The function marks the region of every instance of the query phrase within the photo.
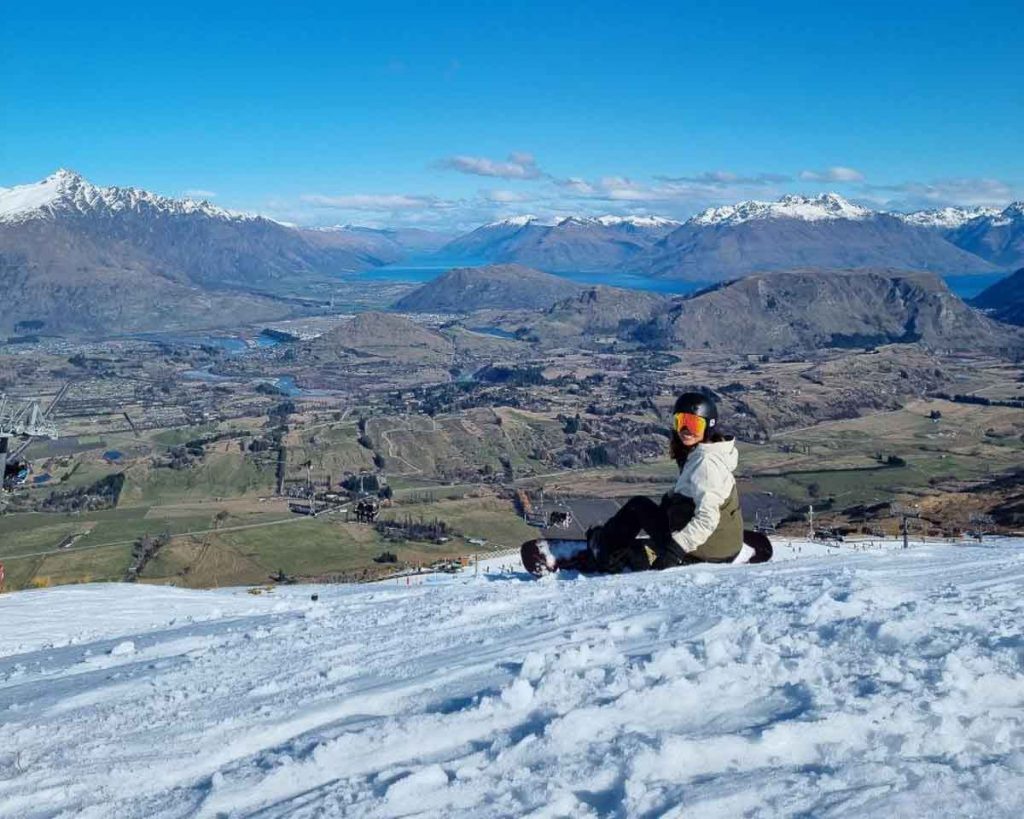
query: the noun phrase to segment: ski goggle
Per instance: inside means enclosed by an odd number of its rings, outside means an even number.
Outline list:
[[[699,438],[703,438],[708,425],[707,419],[692,413],[681,412],[675,413],[674,418],[675,431],[680,434],[687,431],[694,436]]]

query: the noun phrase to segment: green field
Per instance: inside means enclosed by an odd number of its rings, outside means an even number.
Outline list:
[[[210,425],[164,431],[146,438],[113,437],[106,443],[126,453],[124,465],[105,464],[97,450],[72,455],[73,472],[61,485],[28,491],[41,494],[84,486],[114,472],[125,471],[126,481],[118,508],[77,514],[16,513],[0,516],[0,558],[7,572],[7,588],[121,578],[129,564],[132,544],[143,535],[169,534],[174,538],[145,569],[140,580],[196,586],[262,583],[275,571],[310,576],[380,568],[371,559],[386,549],[412,564],[481,550],[458,537],[440,546],[416,542],[388,543],[371,528],[326,517],[304,518],[288,513],[285,501],[273,499],[274,457],[257,460],[243,456],[235,439],[208,444],[204,460],[185,470],[153,466],[165,446],[219,430]],[[629,467],[569,471],[546,469],[532,456],[538,447],[557,446],[565,439],[557,421],[523,411],[481,409],[435,419],[422,416],[380,418],[366,425],[374,450],[359,445],[357,422],[314,418],[289,432],[289,475],[295,477],[310,460],[318,477],[371,468],[373,451],[384,457],[396,505],[382,511],[383,518],[441,519],[464,536],[487,539],[486,550],[515,546],[536,532],[517,517],[509,501],[457,474],[460,464],[489,464],[500,473],[502,456],[510,458],[520,487],[543,488],[550,495],[624,496],[637,493],[657,495],[672,483],[677,467],[666,457]],[[1024,463],[1024,414],[1021,410],[920,400],[900,410],[783,432],[764,444],[740,443],[740,469],[744,490],[768,491],[797,509],[811,502],[833,510],[917,497],[1000,474]],[[80,535],[69,549],[56,549],[67,535]],[[438,470],[449,472],[450,482],[438,478]],[[903,459],[884,467],[879,459]],[[147,441],[160,443],[154,452]]]

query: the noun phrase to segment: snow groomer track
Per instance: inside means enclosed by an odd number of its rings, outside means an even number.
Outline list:
[[[91,585],[0,595],[0,815],[13,817],[358,816],[955,816],[1020,817],[1024,806],[1024,541],[1004,540],[980,545],[932,545],[851,552],[802,543],[777,549],[778,562],[754,566],[711,566],[607,577],[552,576],[542,580],[498,570],[361,586],[283,587],[256,597],[243,589],[200,592],[132,585]]]

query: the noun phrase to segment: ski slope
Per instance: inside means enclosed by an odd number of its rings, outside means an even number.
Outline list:
[[[470,573],[357,586],[283,587],[256,597],[242,589],[201,592],[142,586],[100,584],[0,595],[0,817],[636,816],[1019,817],[1024,813],[1024,540],[1001,540],[979,545],[922,545],[854,551],[798,542],[766,565],[686,567],[663,572],[606,577],[552,576],[539,580],[501,567],[509,557]]]

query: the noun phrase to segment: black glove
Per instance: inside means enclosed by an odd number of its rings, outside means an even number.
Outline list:
[[[651,567],[654,570],[661,570],[676,567],[683,563],[675,554],[666,551],[657,557]]]
[[[668,520],[670,531],[675,532],[682,530],[694,516],[696,509],[694,501],[689,497],[673,493],[668,499],[664,506]]]

